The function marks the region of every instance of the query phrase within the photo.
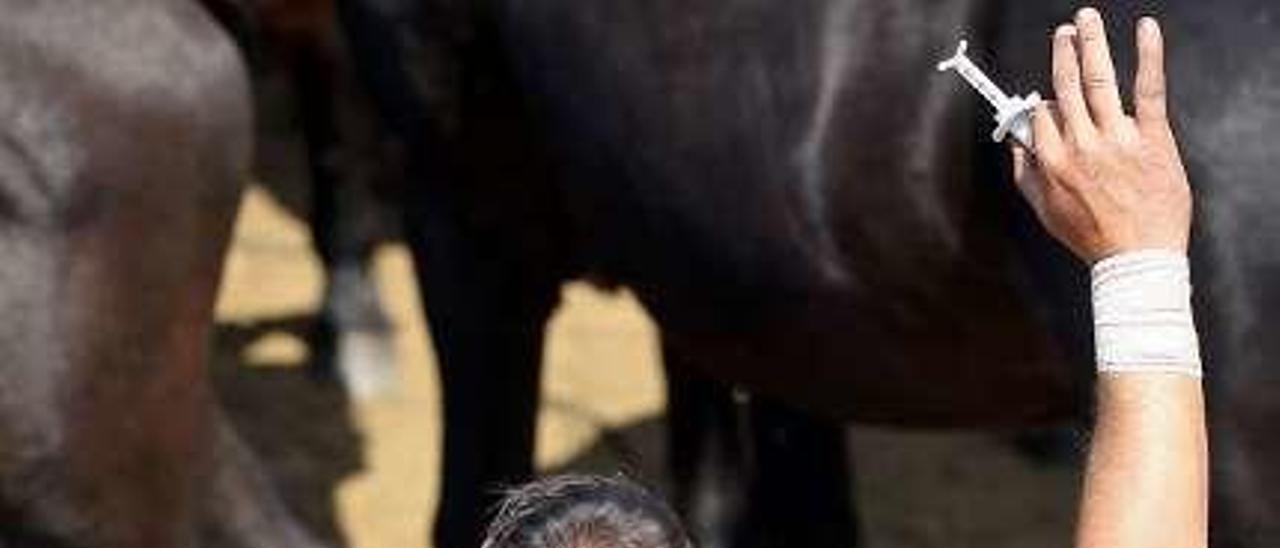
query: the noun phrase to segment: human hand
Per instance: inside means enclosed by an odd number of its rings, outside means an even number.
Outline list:
[[[1077,13],[1075,24],[1058,27],[1053,39],[1053,83],[1057,102],[1039,106],[1034,116],[1034,158],[1019,147],[1014,147],[1015,182],[1049,232],[1089,264],[1119,253],[1156,248],[1186,254],[1191,220],[1191,193],[1167,114],[1163,40],[1156,20],[1143,17],[1137,28],[1138,65],[1134,94],[1134,116],[1127,115],[1123,109],[1102,18],[1096,9],[1086,8]]]

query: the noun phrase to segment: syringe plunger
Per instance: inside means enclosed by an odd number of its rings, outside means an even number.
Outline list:
[[[1031,113],[1041,101],[1039,94],[1034,92],[1024,97],[1010,97],[966,56],[968,42],[962,39],[954,56],[939,63],[936,68],[943,72],[954,69],[994,108],[997,127],[991,137],[997,142],[1003,141],[1011,132],[1017,141],[1029,149],[1032,147]]]

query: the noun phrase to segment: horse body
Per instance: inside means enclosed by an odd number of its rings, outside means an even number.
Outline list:
[[[674,1],[583,3],[566,1],[348,2],[338,4],[372,89],[416,154],[414,193],[407,225],[443,370],[446,424],[445,493],[436,535],[439,546],[471,543],[487,486],[528,474],[541,328],[561,280],[586,275],[632,287],[660,323],[668,370],[727,382],[836,418],[922,426],[1008,426],[1080,417],[1086,409],[1092,374],[1087,273],[1043,232],[1010,186],[1004,148],[985,142],[990,123],[977,99],[950,78],[932,75],[933,65],[964,35],[989,56],[980,59],[1013,90],[1048,89],[1048,35],[1076,7],[1065,2]],[[1168,27],[1175,114],[1199,201],[1195,267],[1215,443],[1215,546],[1267,546],[1280,538],[1275,478],[1266,465],[1278,448],[1265,431],[1278,411],[1265,395],[1275,382],[1265,363],[1274,353],[1260,330],[1268,323],[1275,245],[1265,230],[1280,194],[1266,184],[1279,167],[1265,133],[1280,112],[1274,87],[1276,7],[1259,0],[1227,2],[1117,2],[1106,6],[1123,75],[1131,72],[1131,24],[1140,14],[1157,13]],[[673,391],[672,413],[698,407]]]
[[[511,28],[521,45],[513,52],[536,101],[551,113],[550,131],[570,172],[562,189],[581,242],[585,270],[635,287],[670,338],[714,376],[792,399],[840,418],[924,425],[1013,424],[1064,417],[1074,410],[1066,352],[1049,336],[1051,325],[1011,233],[1022,233],[1051,249],[1004,181],[997,145],[975,145],[977,105],[948,78],[933,75],[931,66],[962,31],[976,28],[987,14],[971,3],[878,6],[836,2],[760,3],[645,2],[581,8],[552,3],[513,3]],[[603,21],[629,21],[602,31]]]

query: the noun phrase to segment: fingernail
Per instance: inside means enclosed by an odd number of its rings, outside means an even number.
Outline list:
[[[1077,29],[1074,25],[1066,24],[1058,26],[1055,32],[1055,37],[1064,38],[1074,37],[1077,33]]]
[[[1094,21],[1100,20],[1101,18],[1100,12],[1096,9],[1092,7],[1086,7],[1081,9],[1078,13],[1078,17],[1082,19]]]
[[[1146,15],[1139,20],[1139,28],[1140,32],[1153,33],[1159,32],[1159,25],[1156,19]]]

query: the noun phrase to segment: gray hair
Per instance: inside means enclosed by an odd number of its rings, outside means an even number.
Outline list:
[[[509,491],[498,507],[496,515],[487,532],[482,548],[692,548],[692,544],[675,514],[662,499],[625,478],[575,475],[562,475],[533,482]]]

